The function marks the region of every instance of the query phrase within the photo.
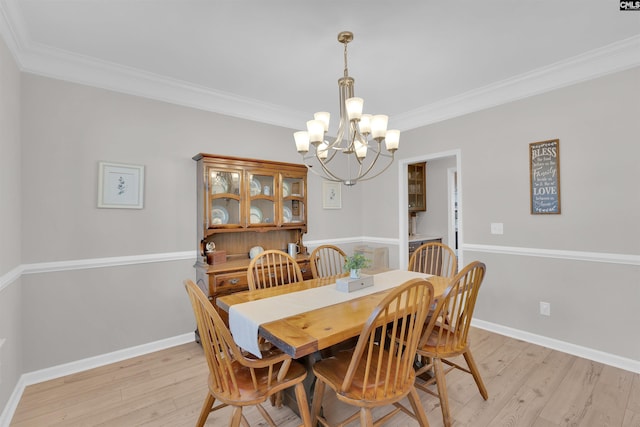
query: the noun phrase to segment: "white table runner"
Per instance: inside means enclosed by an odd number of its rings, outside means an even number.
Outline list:
[[[320,308],[340,303],[390,289],[414,278],[427,278],[432,276],[422,273],[399,270],[393,270],[374,275],[374,285],[351,293],[337,291],[335,283],[328,285],[249,302],[234,305],[229,308],[229,318],[230,330],[236,343],[241,347],[258,357],[262,357],[258,345],[258,330],[260,325],[266,323]]]

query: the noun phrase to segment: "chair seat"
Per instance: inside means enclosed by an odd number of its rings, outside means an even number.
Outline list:
[[[231,366],[235,376],[238,394],[232,394],[223,392],[215,388],[214,379],[209,374],[209,388],[214,391],[218,400],[227,404],[237,406],[246,406],[253,405],[264,402],[272,395],[279,391],[291,386],[291,380],[306,378],[306,368],[298,362],[292,361],[285,377],[278,383],[277,376],[282,363],[274,364],[270,377],[268,367],[262,368],[253,368],[257,383],[257,387],[254,387],[250,368],[243,366],[238,361],[233,361]]]
[[[331,387],[337,394],[338,399],[355,406],[363,407],[374,406],[380,406],[386,399],[390,403],[398,401],[408,394],[415,380],[415,371],[410,372],[406,377],[406,381],[391,391],[388,391],[386,396],[377,395],[385,382],[388,373],[391,378],[395,377],[394,372],[387,372],[385,360],[383,361],[379,379],[369,378],[363,395],[363,391],[365,375],[365,365],[361,364],[357,366],[353,381],[350,388],[342,393],[340,389],[353,356],[353,351],[341,351],[333,357],[319,361],[313,366],[314,374]],[[374,349],[373,366],[378,364],[377,349]]]
[[[444,341],[440,339],[441,327],[436,325],[427,339],[425,344],[417,349],[418,353],[424,356],[431,357],[439,357],[444,358],[461,354],[463,352],[468,348],[468,343],[460,338],[458,332],[452,333],[448,340]]]

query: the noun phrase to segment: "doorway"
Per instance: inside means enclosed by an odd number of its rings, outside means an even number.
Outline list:
[[[448,216],[448,228],[443,233],[443,242],[457,246],[458,265],[463,265],[463,229],[461,156],[460,150],[454,150],[437,153],[399,160],[399,240],[399,268],[405,268],[408,264],[409,221],[408,208],[408,164],[427,162],[427,188],[429,184],[429,162],[454,157],[456,167],[451,169],[455,170],[455,180],[454,184],[455,194],[453,194],[449,182],[449,173],[454,174],[447,169],[447,176],[442,185],[446,187],[441,190],[446,191],[451,199],[452,194],[457,200],[457,209],[453,201],[449,199],[447,208]],[[457,214],[457,233],[455,225],[455,214]],[[429,201],[426,208],[429,209]]]

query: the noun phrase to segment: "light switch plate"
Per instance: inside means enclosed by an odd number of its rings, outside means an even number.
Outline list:
[[[503,233],[503,223],[491,223],[491,234],[495,234],[502,235]]]

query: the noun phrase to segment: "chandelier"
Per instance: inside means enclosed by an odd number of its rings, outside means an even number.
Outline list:
[[[347,44],[353,40],[353,33],[346,31],[338,33],[338,41],[344,44],[344,76],[338,80],[340,113],[338,129],[335,139],[331,141],[324,138],[329,128],[330,112],[318,112],[314,114],[314,119],[307,122],[307,131],[294,132],[294,137],[297,150],[301,155],[306,166],[314,173],[330,181],[341,182],[348,186],[353,186],[359,181],[369,180],[381,174],[393,163],[394,154],[399,144],[400,130],[387,130],[388,116],[380,115],[363,114],[363,99],[354,96],[354,79],[348,75],[347,58]],[[386,152],[381,148],[384,140]],[[337,170],[340,168],[345,169],[342,173]],[[381,165],[383,159],[386,164]],[[381,163],[376,164],[380,159]]]

